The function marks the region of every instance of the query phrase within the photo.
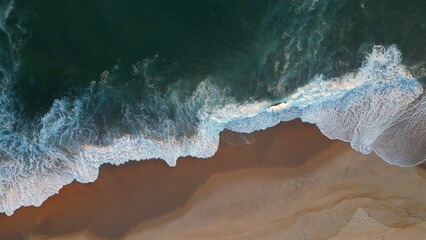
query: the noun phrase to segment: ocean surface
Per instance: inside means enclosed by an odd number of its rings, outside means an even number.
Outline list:
[[[403,166],[414,166],[426,160],[426,4],[425,0],[244,0],[41,0],[0,0],[0,211],[10,215],[21,206],[39,205],[63,186],[75,180],[85,183],[97,180],[99,166],[104,163],[121,164],[129,160],[164,159],[172,167],[180,156],[210,157],[217,150],[220,132],[225,129],[248,133],[297,118],[316,124],[327,137],[349,142],[354,149],[363,153],[375,152],[387,163]],[[236,145],[250,141],[242,134]]]

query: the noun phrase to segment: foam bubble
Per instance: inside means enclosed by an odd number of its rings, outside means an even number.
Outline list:
[[[10,215],[20,206],[39,205],[48,197],[58,192],[60,188],[74,180],[85,183],[94,181],[98,177],[99,166],[104,163],[121,164],[131,160],[141,160],[159,158],[163,159],[173,167],[180,156],[191,156],[203,158],[212,156],[217,149],[219,142],[219,133],[225,129],[246,133],[274,126],[280,122],[300,118],[304,121],[316,124],[324,134],[330,138],[350,142],[354,149],[363,153],[374,151],[389,163],[404,166],[411,166],[425,161],[425,108],[426,104],[422,86],[401,64],[401,54],[395,46],[387,48],[376,46],[358,71],[336,78],[328,79],[320,75],[316,76],[310,83],[300,88],[277,105],[267,101],[239,103],[224,93],[207,79],[199,85],[192,95],[182,102],[177,92],[170,91],[166,97],[154,94],[149,106],[142,103],[131,106],[123,106],[123,123],[127,124],[131,134],[124,134],[113,128],[103,132],[97,127],[93,113],[104,109],[105,95],[100,95],[93,89],[105,87],[106,82],[94,83],[87,93],[74,100],[65,98],[56,100],[49,112],[41,118],[39,128],[31,131],[27,129],[14,130],[19,118],[11,103],[12,96],[7,88],[8,84],[3,84],[1,90],[0,126],[1,136],[0,152],[3,158],[0,164],[0,211]],[[146,120],[140,111],[150,107],[159,114],[155,120]],[[167,103],[172,105],[176,115],[173,119],[157,109],[167,110]],[[155,121],[156,127],[148,125]],[[2,82],[7,83],[6,76]]]

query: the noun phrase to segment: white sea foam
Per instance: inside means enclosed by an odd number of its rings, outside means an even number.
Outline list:
[[[112,145],[105,147],[85,146],[80,156],[90,162],[99,162],[99,158],[107,162],[120,164],[128,159],[139,159],[160,158],[165,160],[173,166],[177,157],[182,156],[208,157],[214,153],[218,145],[218,133],[226,128],[240,132],[249,132],[273,126],[280,122],[300,118],[304,121],[316,124],[326,136],[350,142],[353,148],[363,153],[368,153],[374,150],[374,146],[378,137],[396,123],[399,118],[409,109],[411,104],[424,92],[421,84],[409,74],[401,64],[400,52],[394,45],[386,49],[380,46],[376,46],[363,65],[357,72],[348,74],[340,78],[329,79],[319,76],[309,84],[299,89],[281,104],[269,108],[269,102],[260,102],[241,105],[231,104],[207,114],[201,109],[199,118],[202,120],[194,137],[181,139],[169,138],[166,142],[149,140],[143,136],[130,138],[124,137],[116,140]],[[383,159],[391,164],[412,165],[413,160],[408,155],[405,161],[396,161],[390,156]],[[416,161],[416,165],[424,160],[424,155]],[[420,116],[418,120],[420,127],[423,120]],[[424,110],[415,108],[420,112]]]
[[[207,80],[201,83],[191,97],[183,103],[176,100],[172,92],[169,97],[175,105],[178,124],[166,118],[158,123],[159,132],[147,129],[136,134],[122,136],[110,134],[106,144],[99,144],[95,141],[100,136],[95,124],[90,117],[90,103],[97,96],[85,95],[74,100],[66,99],[56,100],[50,110],[40,121],[40,128],[31,133],[13,130],[18,118],[11,107],[6,74],[1,94],[0,123],[1,139],[0,150],[2,157],[0,164],[0,211],[10,215],[19,207],[33,205],[38,206],[48,197],[58,192],[60,188],[74,180],[85,183],[96,180],[99,167],[102,163],[121,164],[131,160],[141,160],[157,158],[164,159],[169,165],[174,166],[178,157],[189,156],[204,158],[214,155],[219,143],[219,133],[225,129],[247,133],[273,126],[280,122],[300,118],[304,121],[316,124],[324,134],[330,138],[349,142],[354,149],[363,153],[374,151],[388,163],[403,166],[412,166],[425,161],[426,137],[426,98],[423,93],[423,86],[413,78],[401,63],[401,54],[395,46],[387,48],[376,46],[358,71],[336,78],[328,79],[320,75],[276,105],[266,101],[240,104],[227,96]],[[189,115],[196,120],[196,127],[194,134],[179,136],[176,125],[183,126]]]

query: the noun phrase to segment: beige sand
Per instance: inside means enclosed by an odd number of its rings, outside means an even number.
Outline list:
[[[312,157],[330,146],[332,142],[321,134],[317,128],[312,125],[304,124],[299,121],[292,121],[266,130],[243,136],[245,141],[238,135],[227,132],[222,133],[222,140],[217,153],[209,159],[199,159],[188,157],[179,159],[175,168],[168,167],[162,160],[153,160],[128,163],[118,167],[109,165],[102,166],[99,177],[94,183],[88,184],[74,183],[63,188],[58,195],[51,197],[38,208],[30,207],[20,209],[11,217],[0,214],[0,239],[27,239],[36,235],[50,237],[67,234],[73,234],[82,231],[88,232],[85,236],[90,237],[96,236],[102,239],[123,237],[134,226],[169,213],[183,207],[197,190],[212,176],[216,174],[245,169],[267,168],[272,169],[281,167],[295,169],[304,164]],[[249,145],[240,145],[248,139]]]
[[[343,153],[334,154],[343,147],[337,143],[333,147],[317,156],[308,164],[296,170],[280,169],[255,169],[215,175],[199,190],[184,208],[168,216],[141,225],[131,231],[125,239],[331,239],[335,240],[354,239],[426,239],[426,183],[423,170],[418,168],[401,168],[390,166],[374,155],[362,155],[349,149]],[[324,161],[324,158],[332,158],[326,164],[314,166],[317,161]]]
[[[115,168],[104,168],[98,181],[92,185],[72,185],[39,209],[31,208],[23,209],[10,226],[19,229],[18,220],[23,219],[34,225],[33,232],[26,231],[24,236],[29,239],[86,240],[111,238],[128,239],[304,239],[361,240],[426,239],[426,170],[419,168],[401,168],[388,165],[373,154],[363,155],[351,150],[347,144],[327,140],[312,126],[294,122],[254,134],[251,139],[255,143],[238,147],[222,144],[219,153],[210,160],[190,159],[179,161],[176,169],[170,169],[158,160],[147,164],[134,163]],[[10,220],[0,219],[0,235],[8,232],[2,223],[10,224]],[[128,227],[124,234],[113,235],[122,226]],[[155,187],[147,189],[144,180]],[[137,213],[137,217],[131,216],[132,211]],[[77,199],[76,193],[84,194]],[[144,190],[136,191],[134,186]],[[141,171],[145,176],[138,177]],[[115,179],[111,185],[110,177]],[[87,208],[77,212],[83,206]],[[75,208],[69,205],[76,204]]]
[[[362,155],[353,151],[345,144],[338,143],[332,145],[329,149],[316,156],[307,164],[296,169],[280,168],[275,169],[259,168],[214,174],[193,196],[183,208],[144,223],[132,229],[124,239],[292,239],[368,240],[373,239],[381,240],[426,239],[426,190],[425,170],[418,168],[402,168],[390,166],[374,155]],[[82,233],[60,236],[52,239],[94,239]]]

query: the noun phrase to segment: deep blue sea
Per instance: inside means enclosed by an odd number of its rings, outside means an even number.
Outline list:
[[[172,167],[180,156],[210,157],[217,149],[220,132],[225,129],[247,133],[297,118],[316,124],[327,137],[349,142],[354,149],[363,153],[375,152],[387,163],[403,166],[413,166],[426,160],[426,98],[424,93],[426,76],[426,1],[419,0],[127,0],[0,0],[0,211],[9,214],[21,206],[38,205],[71,181],[92,182],[97,178],[99,166],[104,163],[121,164],[130,160],[165,159]]]

